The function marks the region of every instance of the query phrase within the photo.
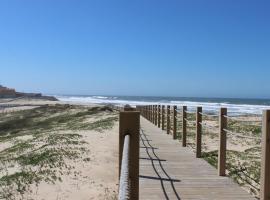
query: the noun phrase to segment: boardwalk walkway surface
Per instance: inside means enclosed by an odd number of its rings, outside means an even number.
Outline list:
[[[217,170],[211,166],[204,160],[195,158],[195,154],[188,148],[182,147],[179,141],[173,140],[171,135],[167,135],[166,132],[158,128],[142,117],[141,118],[140,164],[140,199],[153,199],[157,200],[161,199],[180,200],[196,200],[238,200],[253,200],[255,199],[230,179],[226,177],[221,177],[217,175]]]

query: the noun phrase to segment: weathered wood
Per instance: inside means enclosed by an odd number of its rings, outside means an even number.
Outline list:
[[[270,110],[267,110],[263,112],[263,116],[262,135],[262,145],[261,168],[261,172],[260,189],[261,187],[260,194],[261,195],[260,198],[262,200],[270,200]]]
[[[150,105],[148,105],[148,121],[150,121]]]
[[[152,122],[152,105],[148,106],[150,107],[150,120],[148,121]]]
[[[154,105],[152,105],[152,121],[153,125],[155,121],[155,112]]]
[[[157,127],[158,114],[158,107],[159,106],[155,105],[155,124]]]
[[[162,130],[165,130],[165,107],[166,106],[162,105]]]
[[[155,124],[156,114],[155,105],[153,105],[153,124]]]
[[[153,124],[155,124],[155,105],[153,105]]]
[[[167,134],[170,134],[171,125],[170,120],[170,107],[168,104],[167,109]]]
[[[129,164],[129,168],[130,186],[131,190],[130,199],[138,200],[139,196],[139,164],[140,142],[140,112],[136,111],[122,111],[124,112],[120,112],[119,121],[119,176],[120,176],[122,156],[124,141],[125,135],[130,135],[131,140],[130,141]]]
[[[151,121],[153,124],[153,105],[151,105]]]
[[[227,117],[226,119],[227,112],[227,108],[222,108],[220,109],[219,124],[219,146],[218,163],[218,174],[221,176],[225,176],[226,174],[226,131],[223,129],[227,129]]]
[[[151,105],[149,105],[149,119],[150,123],[152,119],[152,114]]]
[[[174,140],[177,139],[177,106],[174,106],[173,109],[173,138]]]
[[[150,104],[149,106],[149,115],[150,121],[149,119],[150,123],[152,119],[152,108],[151,110],[152,106]]]
[[[183,106],[182,109],[182,146],[185,147],[186,147],[186,142],[187,126],[186,127],[187,123],[186,124],[187,115],[186,110],[187,112],[187,106]]]
[[[162,106],[158,105],[158,126],[160,129],[161,122],[160,124],[161,116],[161,107]]]
[[[199,158],[201,157],[201,152],[202,136],[202,124],[201,126],[202,120],[202,114],[201,116],[202,111],[202,107],[197,107],[196,116],[196,157]]]

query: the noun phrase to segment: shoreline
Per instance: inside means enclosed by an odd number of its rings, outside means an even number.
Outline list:
[[[243,101],[239,102],[234,102],[226,101],[227,99],[225,98],[218,101],[214,98],[208,98],[209,101],[205,101],[207,97],[203,102],[201,98],[185,98],[163,97],[145,97],[111,96],[59,96],[55,95],[55,97],[62,101],[73,103],[87,104],[91,103],[98,104],[104,104],[123,105],[128,104],[134,107],[137,105],[168,105],[173,106],[175,105],[179,107],[184,106],[188,106],[192,110],[198,106],[202,106],[205,112],[214,113],[221,107],[227,107],[228,111],[231,115],[248,114],[254,114],[261,115],[263,110],[270,109],[270,100],[266,99],[262,100],[264,102],[259,102],[251,104],[248,99],[237,99]]]
[[[37,101],[41,104],[60,104],[83,105],[87,106],[92,105],[117,105],[115,106],[130,104],[133,108],[137,105],[154,105],[152,104],[160,105],[164,105],[177,106],[180,111],[182,106],[187,106],[190,111],[195,111],[196,107],[199,106],[203,107],[203,111],[209,114],[218,114],[220,108],[224,107],[228,108],[228,114],[232,116],[248,115],[261,116],[263,110],[270,109],[270,105],[251,105],[245,103],[247,102],[242,102],[242,104],[231,104],[226,102],[222,103],[212,102],[213,103],[205,102],[201,102],[195,101],[197,102],[187,101],[175,101],[167,99],[166,101],[162,100],[162,99],[154,101],[150,101],[147,97],[140,97],[143,98],[139,100],[133,99],[128,100],[124,99],[120,99],[120,97],[116,97],[96,96],[91,96],[81,97],[73,96],[59,97],[61,96],[53,96],[59,100],[57,101],[52,101],[44,99],[34,98],[28,98],[6,99],[0,99],[0,110],[6,105],[15,106],[19,106],[25,104],[30,105],[28,104],[33,104],[38,105]],[[268,103],[270,104],[270,99]]]
[[[118,125],[116,122],[111,129],[100,134],[99,131],[80,130],[76,130],[77,133],[87,139],[89,145],[89,149],[96,157],[105,158],[100,160],[98,167],[95,163],[97,179],[100,179],[100,176],[111,168],[115,170],[114,174],[111,174],[114,183],[110,195],[116,195],[118,180],[117,173],[118,175],[118,155],[117,141],[118,137]],[[22,111],[23,113],[30,109],[33,110],[47,108],[43,111],[46,116],[45,120],[51,117],[57,117],[59,112],[61,117],[61,109],[66,109],[66,114],[73,116],[74,114],[87,111],[88,109],[105,106],[102,104],[84,104],[73,102],[72,103],[65,101],[46,101],[31,99],[17,99],[19,100],[13,101],[11,105],[16,105],[16,107],[5,109],[5,112],[0,114],[11,117],[17,113],[16,111]],[[240,166],[235,161],[245,163],[248,155],[252,156],[256,159],[246,166],[249,173],[252,173],[252,176],[258,178],[258,175],[256,170],[260,154],[260,148],[258,148],[258,142],[249,139],[235,138],[228,137],[228,151],[230,166],[229,173],[231,173],[236,182],[243,184],[243,180],[239,180],[235,174],[238,169],[239,168],[233,169]],[[216,167],[218,136],[218,118],[212,118],[204,117],[204,121],[214,128],[214,132],[204,129],[203,143],[202,148],[204,152],[203,157],[206,160],[212,165]],[[255,128],[260,126],[260,116],[256,116],[247,114],[234,118],[241,120],[243,124],[241,124],[230,122],[229,126],[234,129],[252,136],[259,136],[260,129]],[[86,126],[89,127],[89,125],[97,120],[102,120],[110,117],[110,113],[97,115],[93,118],[90,114],[87,118],[82,118],[85,123],[77,127],[76,123],[81,123],[78,121],[70,127],[66,129],[66,133],[71,133],[74,126],[78,128]],[[188,130],[188,146],[192,149],[194,149],[195,139],[195,128],[191,126]],[[52,116],[47,116],[50,109],[54,109],[55,108],[60,109],[57,113],[52,113]],[[178,122],[180,125],[178,132],[178,137],[182,138],[180,132],[181,128],[181,120],[179,117]],[[0,143],[4,148],[9,148],[9,142],[5,144],[0,139]],[[189,120],[195,121],[195,115],[189,115]],[[250,187],[245,185],[244,188],[250,192]],[[100,149],[94,146],[100,142]],[[108,163],[108,156],[113,159]],[[248,123],[250,121],[257,121],[253,124]],[[44,191],[53,190],[54,186],[50,189],[46,189]],[[70,119],[63,116],[64,121]],[[103,181],[107,182],[105,177],[103,177]],[[100,170],[100,165],[105,166]],[[58,188],[62,188],[59,182]],[[91,170],[93,166],[88,165]],[[78,190],[73,188],[72,191],[76,191]],[[5,117],[1,119],[5,122]],[[252,192],[257,194],[257,190]],[[101,199],[103,198],[96,197],[96,199]],[[60,122],[57,126],[61,126]],[[256,129],[256,133],[252,132]],[[107,149],[109,145],[111,149]],[[81,165],[85,165],[84,161]],[[107,167],[103,162],[107,163]],[[257,186],[257,182],[253,184]],[[94,188],[92,192],[96,191]],[[0,126],[2,121],[0,120]],[[37,196],[35,199],[39,199]],[[111,137],[108,138],[109,134]]]

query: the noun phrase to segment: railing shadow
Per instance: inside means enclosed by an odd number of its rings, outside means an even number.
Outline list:
[[[163,159],[159,159],[147,158],[142,157],[138,159],[143,160],[147,160],[152,161],[153,160],[154,161],[159,161],[164,162],[168,161]]]
[[[155,151],[157,148],[153,147],[150,142],[151,140],[148,139],[146,134],[145,134],[143,129],[141,129],[141,133],[140,135],[141,141],[143,145],[144,146],[140,148],[145,148],[147,154],[149,158],[141,158],[139,159],[150,160],[153,168],[157,176],[158,177],[155,177],[140,175],[140,178],[149,179],[160,181],[164,196],[165,196],[166,200],[168,200],[170,199],[164,185],[164,182],[170,182],[171,187],[174,192],[175,196],[177,200],[181,200],[180,196],[179,195],[176,190],[174,183],[177,182],[181,182],[180,180],[174,179],[171,178],[164,168],[162,162],[166,162],[166,160],[163,160],[159,158]],[[163,178],[160,174],[157,169],[157,167],[154,162],[155,161],[157,161],[159,166],[163,172],[165,174],[166,178]],[[151,156],[149,151],[151,151],[154,156],[154,157]]]
[[[138,177],[145,179],[157,180],[161,181],[165,181],[172,182],[170,181],[175,182],[182,182],[180,180],[176,179],[161,178],[157,177],[147,176],[141,175]]]

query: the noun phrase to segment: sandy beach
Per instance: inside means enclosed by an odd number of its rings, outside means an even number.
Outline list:
[[[0,169],[0,199],[33,199],[37,200],[54,199],[58,200],[77,199],[116,199],[118,186],[118,114],[107,107],[92,105],[69,105],[64,102],[35,100],[31,99],[19,99],[14,101],[2,101],[0,105],[8,104],[11,106],[1,110],[0,117],[0,158],[1,162]]]
[[[104,105],[99,105],[73,102],[57,101],[50,101],[25,98],[11,100],[0,100],[0,158],[1,162],[0,171],[0,197],[4,199],[35,199],[39,200],[54,199],[117,199],[118,181],[118,114]],[[227,147],[227,173],[249,193],[258,196],[259,192],[260,164],[261,149],[259,140],[243,138],[228,134]],[[203,158],[217,168],[217,153],[219,141],[218,117],[203,117],[203,131],[202,142]],[[230,119],[228,123],[229,128],[235,132],[246,133],[246,136],[255,137],[261,137],[261,115],[244,115]],[[190,148],[194,150],[195,146],[195,127],[189,124],[187,141]],[[181,141],[181,117],[178,116],[178,136]],[[195,121],[195,115],[190,114],[189,121]]]

